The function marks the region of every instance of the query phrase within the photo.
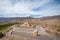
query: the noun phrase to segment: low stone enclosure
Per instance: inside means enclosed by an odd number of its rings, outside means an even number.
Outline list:
[[[8,33],[12,34],[14,32],[21,32],[26,33],[30,33],[34,36],[38,36],[40,34],[46,34],[45,29],[42,27],[37,26],[36,28],[22,28],[13,26],[12,30]]]
[[[38,34],[38,30],[35,28],[12,28],[14,29],[10,30],[9,34],[12,34],[14,32],[21,32],[26,33],[30,33],[34,36],[37,36]]]

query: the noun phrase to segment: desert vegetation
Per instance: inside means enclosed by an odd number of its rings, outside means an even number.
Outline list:
[[[0,31],[6,29],[15,24],[17,24],[17,22],[13,23],[6,23],[2,25],[0,25]]]

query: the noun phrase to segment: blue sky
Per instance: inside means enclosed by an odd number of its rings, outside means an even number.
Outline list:
[[[29,16],[37,18],[40,17],[47,16],[60,15],[60,0],[0,0],[0,17],[29,17]]]

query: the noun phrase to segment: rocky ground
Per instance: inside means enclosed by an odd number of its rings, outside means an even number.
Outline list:
[[[53,38],[47,33],[43,27],[37,28],[39,29],[35,28],[23,28],[13,27],[13,29],[8,32],[4,38],[0,39],[1,40],[53,40]],[[40,35],[36,36],[35,36],[31,33],[35,30],[38,30],[38,34]]]

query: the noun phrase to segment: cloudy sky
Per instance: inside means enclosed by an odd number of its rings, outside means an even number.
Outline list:
[[[37,18],[40,17],[47,16],[60,15],[60,0],[0,0],[0,17],[28,17],[29,16]]]

